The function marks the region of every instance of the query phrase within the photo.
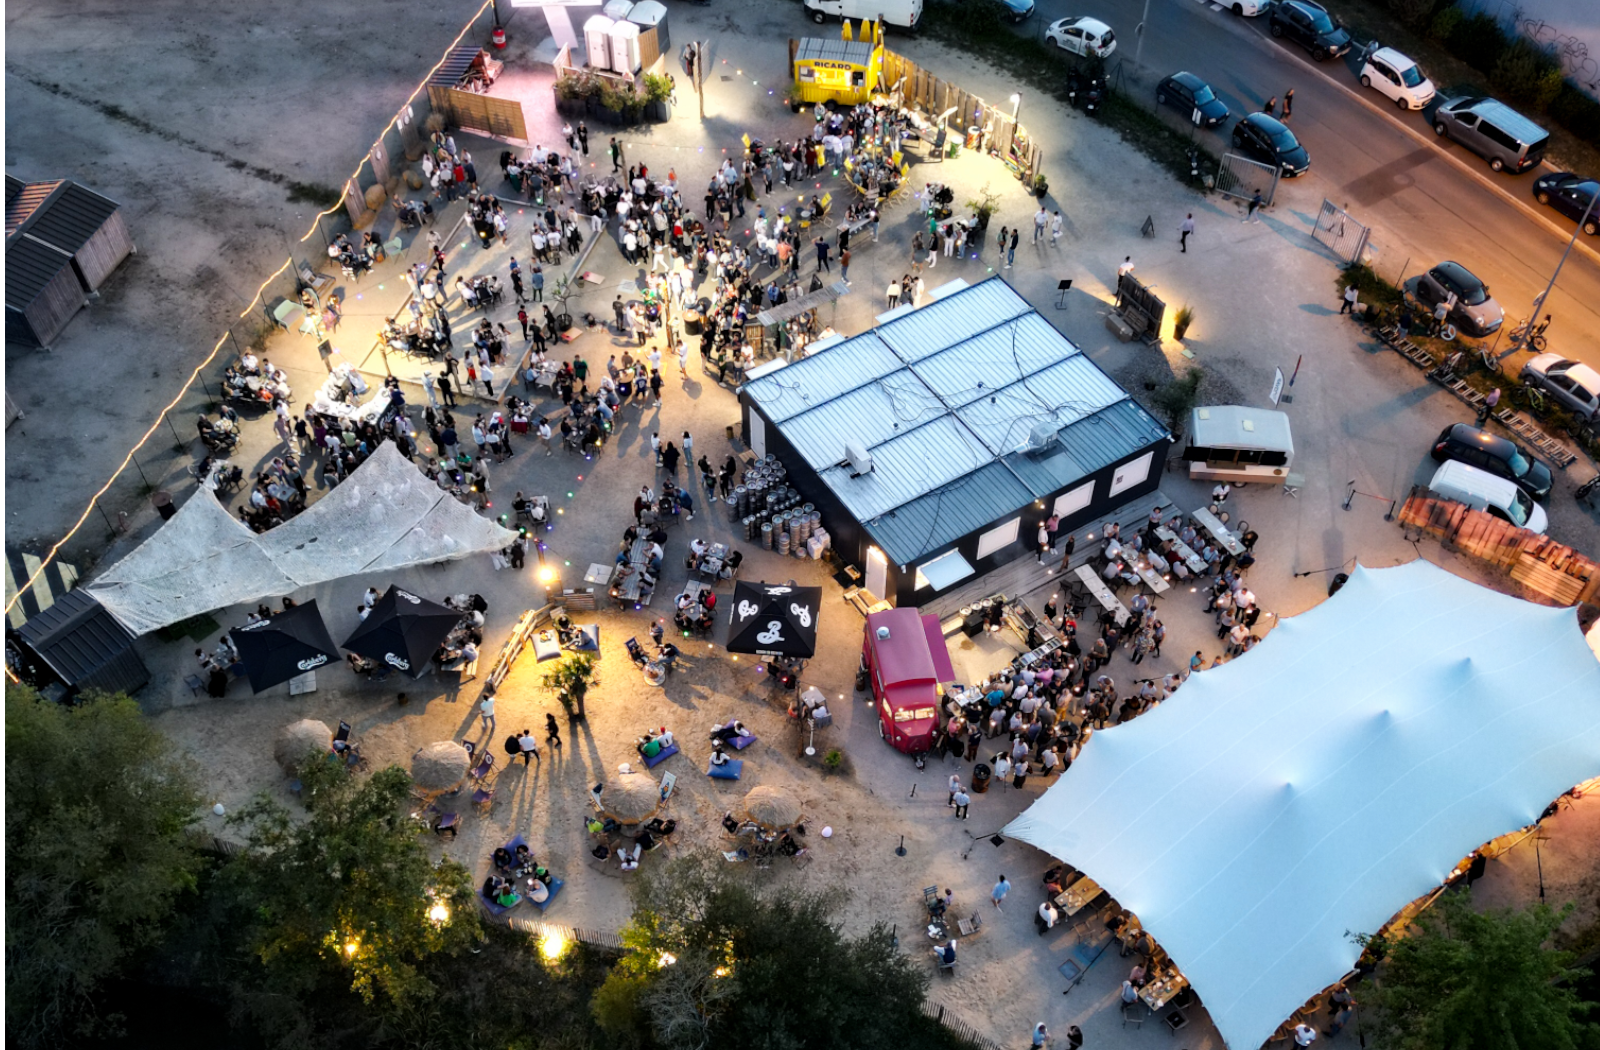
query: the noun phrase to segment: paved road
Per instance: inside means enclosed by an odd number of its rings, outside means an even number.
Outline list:
[[[1150,0],[1149,24],[1141,58],[1144,69],[1135,76],[1133,59],[1143,0],[1040,0],[1036,15],[1020,31],[1042,38],[1049,21],[1071,14],[1088,14],[1108,22],[1118,34],[1125,81],[1130,90],[1151,91],[1160,76],[1184,68],[1208,80],[1236,115],[1260,108],[1265,99],[1295,88],[1294,116],[1289,123],[1313,157],[1305,188],[1348,207],[1355,216],[1374,225],[1375,266],[1392,281],[1404,265],[1407,276],[1448,257],[1462,263],[1487,282],[1512,323],[1526,315],[1567,246],[1571,229],[1532,201],[1533,172],[1518,176],[1495,175],[1480,158],[1459,146],[1438,143],[1420,113],[1401,114],[1385,97],[1360,88],[1353,56],[1318,65],[1300,49],[1268,37],[1266,17],[1240,18],[1193,0]],[[1565,265],[1551,300],[1553,349],[1600,366],[1600,238],[1581,238]],[[1225,133],[1202,132],[1219,151],[1228,146]],[[1314,195],[1297,194],[1296,207]],[[1526,354],[1506,362],[1515,367]]]

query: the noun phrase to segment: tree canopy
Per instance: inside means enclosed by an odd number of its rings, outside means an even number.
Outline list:
[[[636,885],[634,912],[623,939],[632,952],[620,962],[595,998],[597,1019],[610,1033],[644,1038],[675,1050],[722,1045],[777,1050],[848,1046],[862,1050],[905,1046],[913,1033],[934,1029],[920,1011],[931,970],[898,951],[888,928],[880,923],[858,938],[845,937],[838,922],[841,895],[784,889],[781,893],[757,889],[734,872],[701,858],[686,858],[657,871]],[[648,1017],[649,1032],[632,1031]]]
[[[1386,942],[1387,956],[1369,998],[1382,1044],[1390,1050],[1584,1050],[1600,1045],[1600,1029],[1583,1019],[1596,1005],[1583,1001],[1574,986],[1586,972],[1574,966],[1571,954],[1551,947],[1551,939],[1571,907],[1559,912],[1542,903],[1519,910],[1476,911],[1467,893],[1447,892],[1416,920],[1407,936]]]
[[[127,696],[100,696],[71,707],[44,700],[28,687],[12,686],[6,690],[6,1029],[15,1042],[32,1046],[64,1034],[87,1034],[99,1021],[94,993],[136,953],[160,936],[181,895],[194,886],[201,859],[185,835],[201,806],[191,771]]]

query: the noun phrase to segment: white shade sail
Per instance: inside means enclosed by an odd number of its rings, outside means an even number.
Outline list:
[[[1247,656],[1192,676],[1171,701],[1131,723],[1096,733],[1067,773],[1004,831],[1082,869],[1139,918],[1199,992],[1226,1043],[1237,1050],[1259,1047],[1295,1009],[1351,969],[1361,951],[1348,934],[1375,931],[1408,903],[1438,886],[1461,858],[1493,837],[1533,822],[1556,796],[1600,771],[1600,668],[1570,608],[1546,608],[1493,592],[1420,560],[1398,568],[1357,570],[1333,599],[1280,625]]]
[[[265,533],[256,534],[226,512],[208,490],[197,491],[159,531],[89,585],[90,592],[132,633],[141,635],[186,618],[240,603],[259,601],[356,573],[395,570],[507,547],[517,534],[482,516],[436,486],[386,441],[350,477],[295,518]]]

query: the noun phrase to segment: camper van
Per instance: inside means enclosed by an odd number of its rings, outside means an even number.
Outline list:
[[[812,20],[818,24],[824,24],[829,18],[877,20],[881,17],[885,24],[908,30],[916,28],[922,16],[923,0],[805,0],[805,5]]]
[[[1282,412],[1236,406],[1211,406],[1192,409],[1189,423],[1189,443],[1182,455],[1183,460],[1189,462],[1191,479],[1245,483],[1255,481],[1282,481],[1287,477],[1293,458],[1293,446],[1288,417]]]

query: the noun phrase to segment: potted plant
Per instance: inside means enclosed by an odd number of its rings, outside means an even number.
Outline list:
[[[1186,303],[1176,313],[1174,317],[1174,337],[1181,342],[1185,337],[1187,331],[1192,323],[1194,316],[1193,308]]]
[[[571,718],[582,721],[585,717],[584,702],[588,689],[598,681],[594,655],[586,652],[574,652],[567,655],[550,671],[543,676],[543,685],[557,691],[557,698]]]
[[[587,99],[595,92],[594,78],[585,72],[559,77],[553,87],[556,112],[566,116],[584,116],[587,111]]]
[[[967,206],[972,210],[976,219],[977,230],[986,230],[991,217],[998,208],[1000,199],[998,194],[991,191],[989,184],[985,183],[980,189],[976,197],[966,202]]]
[[[566,277],[559,277],[548,289],[552,298],[558,302],[558,310],[555,315],[558,332],[565,332],[573,326],[573,319],[567,308],[567,301],[576,294],[576,290],[571,287],[571,283]]]
[[[1042,199],[1048,194],[1048,182],[1046,177],[1041,173],[1035,175],[1032,180],[1030,188],[1034,195]]]
[[[664,75],[649,73],[643,78],[645,93],[645,118],[655,122],[666,122],[670,117],[669,100],[672,94],[672,84]]]

